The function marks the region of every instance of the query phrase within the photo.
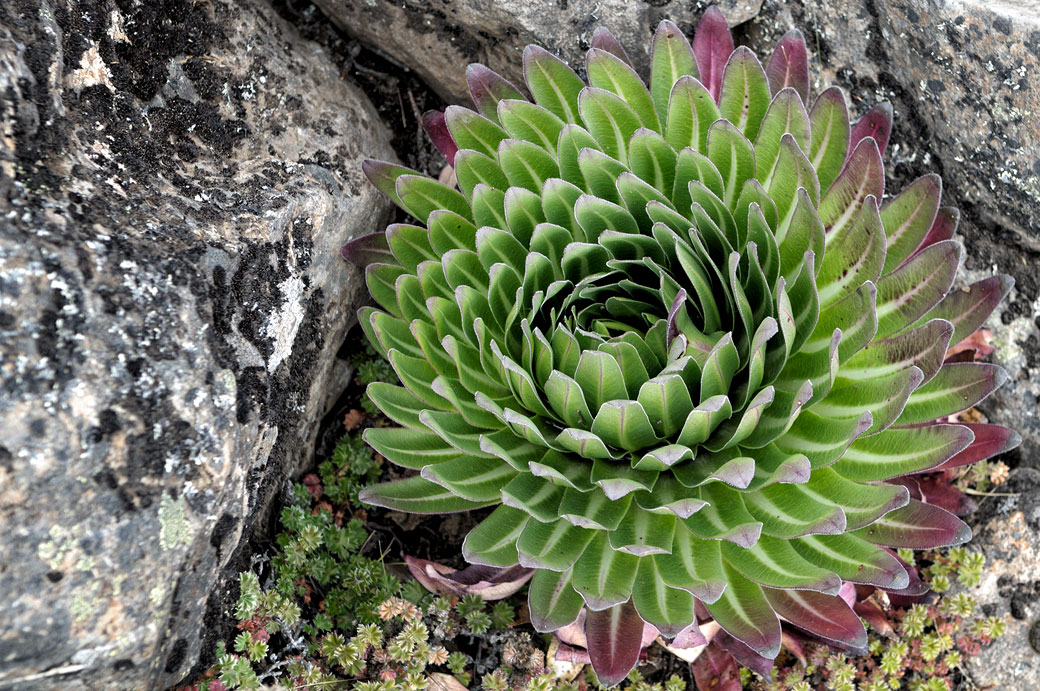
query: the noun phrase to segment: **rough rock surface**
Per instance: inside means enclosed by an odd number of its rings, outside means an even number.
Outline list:
[[[1040,260],[1040,86],[1033,75],[1040,74],[1040,0],[977,3],[966,0],[871,0],[861,3],[764,0],[758,15],[738,30],[753,46],[770,46],[793,25],[802,30],[813,54],[820,85],[838,84],[848,92],[852,109],[861,113],[880,100],[894,103],[895,127],[887,154],[888,192],[893,194],[922,173],[937,172],[944,178],[944,202],[961,208],[960,239],[966,244],[967,279],[975,280],[998,271],[1014,275],[1017,287],[990,324],[997,348],[992,358],[1007,368],[1012,380],[981,406],[992,420],[1016,428],[1024,438],[1018,457],[1020,463],[1040,468],[1040,421],[1036,403],[1040,398],[1040,274],[1035,270]]]
[[[984,498],[974,519],[977,523],[975,540],[971,544],[981,546],[987,558],[987,568],[980,586],[972,593],[985,616],[1000,616],[1006,623],[1006,634],[981,650],[980,656],[967,658],[966,669],[979,688],[1008,689],[1040,689],[1040,549],[1040,472],[1032,468],[1019,468],[999,490],[1012,495]]]
[[[391,157],[386,130],[363,95],[342,80],[328,56],[256,0],[8,0],[0,3],[0,504],[0,688],[164,688],[180,680],[199,657],[205,620],[215,620],[226,606],[226,578],[238,565],[233,558],[296,466],[308,460],[332,380],[346,365],[335,357],[364,286],[359,274],[337,256],[344,239],[382,227],[388,205],[362,178],[358,164],[365,155]]]
[[[763,0],[684,1],[680,0],[471,0],[452,2],[427,0],[313,0],[339,27],[415,71],[448,102],[469,101],[464,75],[467,64],[480,61],[518,83],[522,83],[521,56],[525,44],[538,43],[574,65],[581,63],[595,27],[606,26],[617,36],[638,66],[648,69],[649,55],[641,48],[650,41],[655,26],[662,18],[670,18],[683,28],[691,31],[707,6],[717,3],[733,25],[753,17]]]

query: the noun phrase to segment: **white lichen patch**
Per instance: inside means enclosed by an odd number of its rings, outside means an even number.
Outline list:
[[[167,494],[163,494],[158,514],[160,525],[160,546],[164,551],[175,548],[179,545],[188,545],[191,540],[188,523],[186,516],[188,508],[183,496],[175,500]]]
[[[77,91],[90,86],[103,85],[115,92],[111,79],[112,75],[108,67],[104,62],[99,52],[97,44],[92,43],[88,49],[81,56],[79,68],[66,76],[66,85]]]
[[[298,276],[292,275],[279,284],[279,288],[285,299],[281,309],[272,316],[266,327],[266,335],[273,340],[273,351],[267,362],[268,371],[273,371],[289,356],[298,331],[304,317],[304,309],[302,300],[305,287],[303,280]]]

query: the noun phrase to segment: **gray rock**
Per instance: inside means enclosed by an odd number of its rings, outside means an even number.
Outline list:
[[[164,688],[179,681],[199,658],[204,632],[227,608],[227,578],[240,567],[235,557],[293,471],[310,457],[319,420],[330,405],[328,384],[348,365],[335,357],[364,288],[360,274],[341,260],[337,248],[349,237],[383,227],[389,206],[359,173],[364,156],[391,157],[386,130],[363,95],[344,81],[329,57],[258,1],[8,0],[0,4],[0,521],[0,688]]]
[[[1040,493],[1040,472],[1030,467],[1014,470],[1006,484],[996,489],[1013,496],[985,497],[974,520],[979,524],[972,545],[981,547],[988,560],[982,582],[971,593],[984,615],[1001,617],[1006,623],[1005,634],[983,649],[978,656],[966,658],[965,668],[978,688],[1013,689],[1040,689],[1040,649],[1031,637],[1040,617]]]
[[[339,27],[416,72],[448,102],[470,102],[464,77],[467,64],[480,61],[517,83],[522,83],[521,54],[526,43],[538,43],[576,66],[582,62],[594,29],[603,25],[615,34],[637,66],[648,72],[648,46],[658,21],[667,17],[691,33],[707,5],[718,4],[732,26],[754,16],[763,0],[682,1],[678,0],[470,0],[451,2],[428,0],[314,0]]]

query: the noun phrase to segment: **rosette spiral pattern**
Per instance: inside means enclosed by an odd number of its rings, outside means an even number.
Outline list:
[[[975,404],[1005,381],[1003,370],[985,363],[944,361],[947,348],[976,330],[1011,286],[1002,275],[951,292],[961,255],[954,208],[940,206],[940,179],[926,175],[884,203],[883,152],[891,125],[891,109],[880,105],[853,126],[840,90],[827,89],[807,108],[809,82],[805,44],[798,32],[787,34],[765,66],[745,47],[735,49],[723,17],[711,9],[690,44],[675,25],[664,21],[653,39],[650,84],[643,81],[609,32],[597,31],[585,65],[588,83],[552,54],[531,45],[523,56],[527,93],[479,64],[467,71],[476,111],[454,106],[425,118],[428,132],[455,167],[457,190],[392,163],[367,161],[368,177],[420,224],[397,224],[344,250],[367,260],[367,284],[382,309],[364,308],[359,317],[372,343],[391,362],[403,385],[372,384],[369,397],[401,427],[369,429],[365,439],[385,458],[418,474],[365,489],[363,501],[402,511],[440,513],[496,506],[465,539],[464,557],[473,564],[534,568],[529,594],[531,622],[548,632],[584,618],[590,656],[603,682],[616,683],[635,665],[645,621],[665,636],[698,641],[697,621],[711,618],[750,655],[769,660],[780,650],[782,621],[853,651],[866,645],[861,622],[839,592],[845,582],[901,591],[919,580],[891,550],[963,543],[971,533],[955,515],[923,500],[904,476],[976,461],[1015,444],[1014,434],[998,426],[951,424],[945,418]]]

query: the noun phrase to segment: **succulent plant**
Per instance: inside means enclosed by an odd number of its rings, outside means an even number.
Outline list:
[[[554,631],[583,617],[589,655],[603,683],[616,684],[636,665],[645,625],[692,645],[703,641],[697,624],[712,618],[740,659],[769,663],[781,647],[781,623],[855,653],[867,642],[848,583],[919,594],[920,579],[892,550],[961,544],[971,532],[955,515],[927,502],[911,476],[975,462],[1017,444],[1015,433],[993,424],[950,424],[948,417],[977,403],[1003,383],[1007,375],[994,364],[945,360],[947,347],[974,333],[1009,290],[1012,279],[999,275],[953,290],[962,250],[953,238],[958,212],[940,204],[940,179],[927,174],[885,202],[882,154],[891,130],[891,106],[878,105],[853,125],[841,90],[825,89],[810,107],[807,47],[797,30],[784,36],[764,68],[750,50],[735,46],[724,18],[714,7],[706,13],[690,44],[675,24],[662,21],[653,39],[649,87],[610,32],[596,31],[585,64],[588,83],[547,50],[529,45],[522,56],[527,92],[480,64],[466,70],[476,110],[453,106],[423,119],[428,133],[455,169],[457,190],[392,162],[366,161],[367,177],[419,223],[395,225],[345,246],[344,255],[366,265],[368,288],[382,309],[362,308],[359,318],[373,346],[390,361],[403,386],[375,382],[367,393],[401,427],[368,429],[365,440],[386,459],[417,474],[364,489],[364,502],[406,512],[443,513],[495,507],[465,538],[463,557],[473,564],[534,569],[529,591],[530,620],[539,631]]]

